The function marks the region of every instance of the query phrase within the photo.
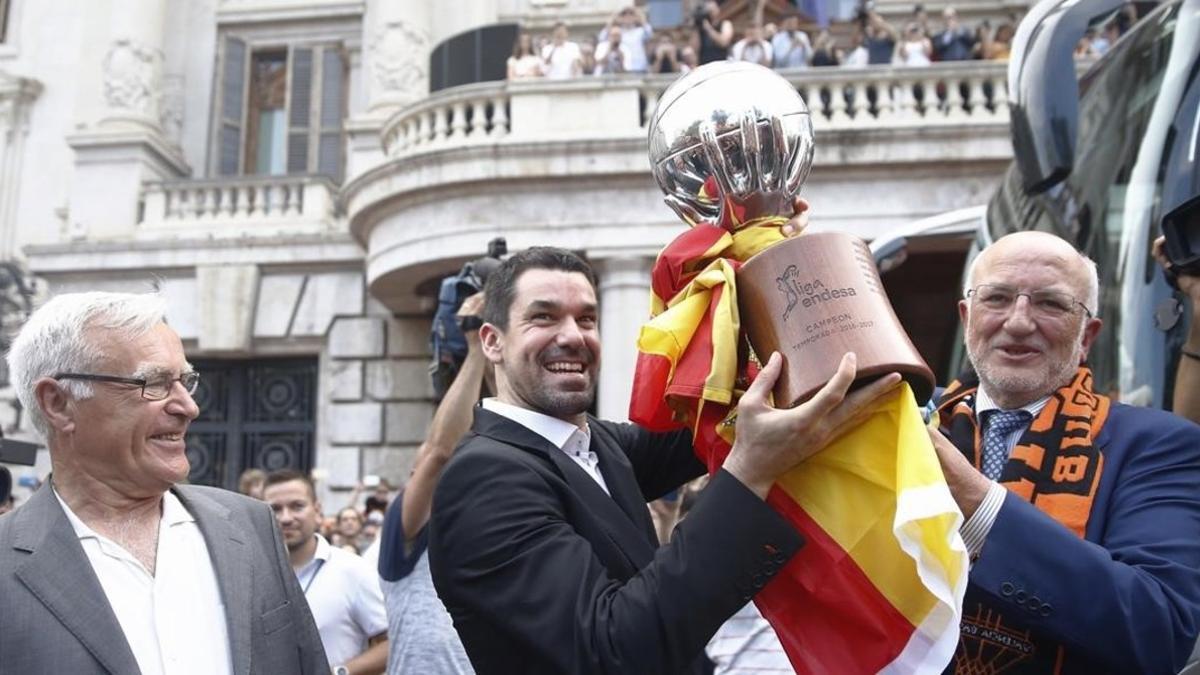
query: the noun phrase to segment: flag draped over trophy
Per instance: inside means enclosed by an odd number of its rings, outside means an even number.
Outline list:
[[[962,598],[966,586],[967,556],[958,533],[961,517],[948,490],[910,388],[906,384],[877,404],[871,418],[783,477],[772,490],[767,501],[806,537],[807,544],[755,600],[774,628],[797,673],[940,672],[950,660],[958,640]],[[732,417],[739,395],[757,372],[739,323],[735,273],[744,260],[782,239],[777,216],[744,223],[736,209],[726,208],[719,225],[697,222],[662,251],[652,273],[652,317],[641,329],[630,419],[654,430],[692,428],[697,456],[716,472],[735,441],[736,425]]]

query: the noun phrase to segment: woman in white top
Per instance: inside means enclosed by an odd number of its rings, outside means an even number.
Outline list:
[[[932,43],[924,34],[919,26],[911,22],[906,28],[904,39],[897,46],[895,62],[902,65],[913,66],[927,66],[931,64],[932,48]]]
[[[531,36],[525,33],[520,33],[515,41],[512,55],[507,60],[507,78],[511,80],[542,77],[542,60],[534,53]]]

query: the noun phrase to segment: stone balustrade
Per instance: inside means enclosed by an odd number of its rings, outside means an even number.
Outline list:
[[[151,183],[144,187],[142,214],[139,229],[145,234],[200,229],[215,236],[249,236],[291,232],[318,231],[333,228],[337,225],[338,207],[337,188],[329,179],[318,176],[290,176],[250,177],[241,176],[218,179],[192,180]]]
[[[587,77],[564,81],[533,80],[474,84],[439,92],[393,116],[383,127],[383,147],[389,157],[401,157],[426,151],[471,144],[534,140],[565,132],[577,137],[591,133],[599,137],[642,137],[659,99],[676,75]],[[935,64],[928,67],[877,66],[858,68],[815,68],[780,72],[792,82],[812,109],[815,130],[868,129],[979,124],[1007,125],[1006,63],[971,61]]]

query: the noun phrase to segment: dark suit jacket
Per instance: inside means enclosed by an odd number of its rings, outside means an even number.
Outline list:
[[[658,549],[646,503],[702,472],[686,433],[652,434],[635,426],[589,419],[591,442],[611,497],[580,467],[541,436],[495,413],[477,408],[473,429],[447,466],[435,493],[431,526],[430,559],[434,581],[478,673],[673,673],[701,668],[704,647],[721,623],[749,601],[801,546],[801,537],[790,525],[728,473],[718,472],[669,545]]]
[[[1103,455],[1103,469],[1083,540],[1019,496],[1009,493],[968,579],[967,606],[980,599],[993,609],[995,623],[1002,622],[1019,636],[1018,643],[1029,640],[1036,650],[1004,673],[1174,673],[1184,664],[1200,630],[1200,427],[1163,411],[1114,404],[1095,443]],[[1065,659],[1059,670],[1053,666],[1057,651],[1047,649],[1048,645],[1065,644]]]
[[[0,671],[16,673],[127,674],[139,673],[133,653],[68,519],[47,483],[19,508],[0,519]],[[272,513],[264,503],[228,491],[196,486],[179,486],[172,489],[197,522],[207,544],[226,609],[228,635],[234,674],[326,673],[330,672],[318,632],[287,556]]]

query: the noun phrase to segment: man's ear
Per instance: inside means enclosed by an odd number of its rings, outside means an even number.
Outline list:
[[[34,385],[34,398],[49,428],[59,433],[72,432],[75,427],[73,400],[55,379],[46,377],[38,380]]]
[[[969,311],[968,302],[965,298],[958,301],[958,311],[960,318],[960,322],[964,332],[964,341],[965,339],[967,320]]]
[[[479,329],[480,343],[484,354],[488,361],[494,364],[500,363],[502,359],[502,349],[503,333],[500,328],[490,323],[484,323]]]
[[[1088,318],[1085,324],[1081,340],[1081,349],[1080,364],[1082,365],[1086,360],[1090,349],[1099,333],[1103,323],[1101,319],[1097,318]]]

